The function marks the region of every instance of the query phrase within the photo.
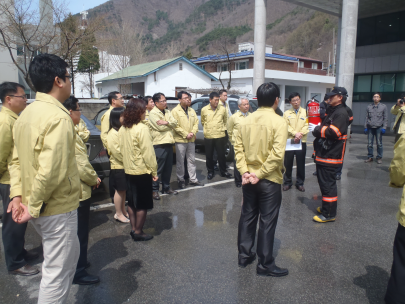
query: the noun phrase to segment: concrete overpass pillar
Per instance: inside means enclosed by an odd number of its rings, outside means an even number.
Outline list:
[[[265,82],[265,56],[266,34],[266,12],[267,0],[255,0],[255,12],[254,35],[254,57],[253,86],[253,90],[252,94],[255,95],[257,90],[259,86]]]
[[[342,7],[342,16],[339,20],[338,42],[337,55],[337,65],[336,86],[345,87],[348,92],[348,99],[346,103],[348,106],[352,108],[353,89],[354,81],[355,58],[357,30],[359,0],[343,0]]]

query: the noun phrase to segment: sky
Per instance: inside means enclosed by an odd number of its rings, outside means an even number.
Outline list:
[[[68,0],[66,3],[71,13],[74,14],[81,12],[83,9],[87,10],[106,2],[108,1],[106,0]]]

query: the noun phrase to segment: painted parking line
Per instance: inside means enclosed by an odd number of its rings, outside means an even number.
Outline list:
[[[185,189],[181,189],[175,190],[178,192],[184,192],[197,189],[203,189],[207,187],[215,186],[220,184],[231,183],[229,182],[234,182],[234,179],[227,179],[229,180],[225,180],[211,183],[205,184],[205,186],[191,187]],[[90,207],[90,210],[97,210],[112,207],[115,205],[111,203],[106,203],[108,204],[97,205]],[[166,196],[168,196],[168,194],[160,194],[161,197]]]

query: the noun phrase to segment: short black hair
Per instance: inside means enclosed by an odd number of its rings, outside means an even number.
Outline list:
[[[191,98],[192,97],[190,93],[186,92],[189,97]]]
[[[182,99],[182,95],[185,94],[188,96],[190,95],[185,91],[180,91],[179,93],[178,91],[177,97],[179,100]]]
[[[113,91],[109,93],[108,96],[108,100],[110,105],[112,105],[112,101],[113,99],[117,99],[117,94],[121,94],[117,91]]]
[[[23,88],[21,89],[25,90],[25,87],[24,86],[14,82],[3,82],[0,86],[0,100],[4,103],[6,96],[10,96],[12,94],[16,94],[18,90],[18,88]]]
[[[149,96],[146,96],[142,98],[146,104],[147,105],[148,104],[150,99],[152,99],[152,96],[148,95]]]
[[[373,96],[377,94],[378,94],[381,99],[382,97],[382,96],[380,92],[375,92],[374,91]]]
[[[228,91],[224,89],[220,89],[222,90],[219,90],[219,95],[223,95],[221,94]]]
[[[298,92],[294,92],[290,94],[288,98],[288,99],[290,103],[292,99],[298,96],[300,98],[301,98],[299,93]]]
[[[64,60],[57,56],[52,54],[47,54],[46,53],[35,56],[29,67],[29,77],[37,92],[48,93],[52,90],[55,79],[55,77],[58,77],[64,81],[66,81],[66,75],[68,64]]]
[[[257,90],[256,94],[258,102],[258,106],[261,107],[271,107],[273,106],[275,102],[277,97],[279,98],[280,96],[280,92],[279,88],[276,84],[272,82],[268,82],[261,85]]]
[[[154,103],[159,102],[159,101],[161,97],[162,96],[166,96],[162,93],[155,93],[152,98],[154,102]]]
[[[119,107],[112,109],[110,113],[110,125],[109,129],[110,131],[113,127],[117,132],[119,130],[122,124],[121,123],[120,118],[125,109],[124,107]]]
[[[75,111],[73,110],[77,110],[77,105],[79,101],[76,97],[72,95],[68,99],[63,102],[63,106],[69,111],[70,110]]]
[[[210,101],[211,100],[215,97],[218,97],[219,99],[219,94],[216,92],[211,92],[209,96]]]

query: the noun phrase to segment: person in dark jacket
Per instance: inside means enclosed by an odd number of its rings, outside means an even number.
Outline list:
[[[345,108],[349,116],[349,127],[353,121],[353,113],[350,107],[348,107],[345,103]],[[336,173],[336,180],[340,180],[341,178],[342,171],[343,165],[343,161],[342,164],[337,168]]]
[[[323,122],[326,116],[327,102],[329,98],[328,99],[327,94],[325,94],[324,99],[320,104],[320,108],[319,110],[320,114],[321,122]],[[316,171],[312,174],[315,176],[317,175],[317,171]]]
[[[317,169],[317,175],[318,181],[322,195],[322,207],[316,208],[319,214],[312,219],[317,222],[322,223],[335,221],[337,208],[337,199],[336,170],[343,162],[347,136],[347,131],[349,124],[349,116],[345,106],[345,102],[347,98],[347,92],[345,88],[341,87],[335,87],[332,91],[327,94],[328,98],[328,107],[326,113],[326,117],[320,126],[315,127],[313,134],[315,137],[314,143],[315,155],[315,161]]]

